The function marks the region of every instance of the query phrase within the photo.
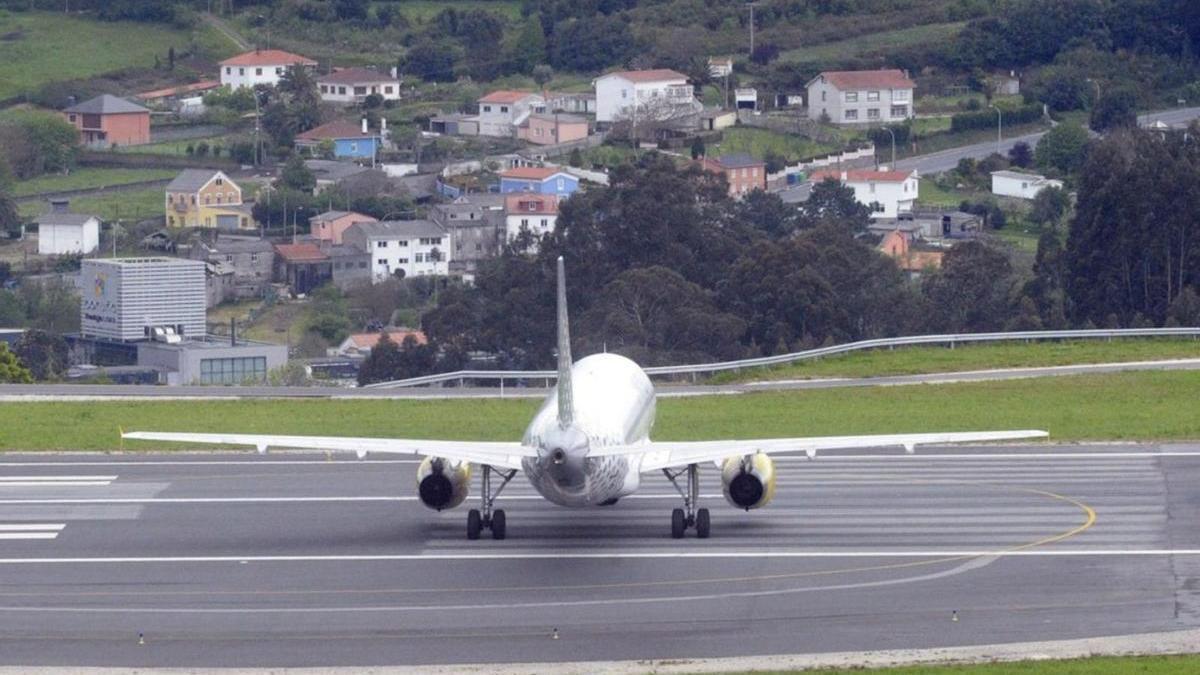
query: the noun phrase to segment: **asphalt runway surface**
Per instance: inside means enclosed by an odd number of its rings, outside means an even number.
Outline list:
[[[742,513],[723,503],[717,470],[702,466],[701,502],[713,510],[712,539],[669,539],[669,512],[681,502],[665,479],[646,475],[642,493],[610,507],[571,511],[545,503],[518,476],[497,501],[508,513],[508,540],[466,540],[465,507],[436,514],[415,501],[415,460],[298,454],[0,455],[0,666],[348,666],[688,658],[972,645],[1178,630],[1200,626],[1200,445],[920,448],[914,457],[888,449],[845,455],[780,460],[777,499],[765,509]]]

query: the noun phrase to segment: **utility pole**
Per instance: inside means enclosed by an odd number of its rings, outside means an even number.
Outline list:
[[[754,12],[755,6],[752,1],[749,5],[750,12],[749,41],[750,53],[752,56],[754,51],[755,31],[755,23]]]

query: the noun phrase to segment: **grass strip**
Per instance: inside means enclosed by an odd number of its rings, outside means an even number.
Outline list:
[[[999,663],[907,666],[876,669],[851,668],[847,669],[820,669],[797,671],[773,671],[778,675],[785,673],[802,673],[806,675],[849,675],[862,673],[885,675],[1127,675],[1131,674],[1152,675],[1171,675],[1200,672],[1200,656],[1192,655],[1167,656],[1092,657],[1081,659],[1059,660],[1037,660]],[[768,675],[768,671],[753,671],[762,675]]]

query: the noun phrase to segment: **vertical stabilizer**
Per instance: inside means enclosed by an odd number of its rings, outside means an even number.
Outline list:
[[[564,264],[564,259],[560,255],[557,260],[557,333],[558,371],[557,384],[558,418],[560,426],[565,428],[573,422],[573,396],[571,374],[572,360],[571,353]]]

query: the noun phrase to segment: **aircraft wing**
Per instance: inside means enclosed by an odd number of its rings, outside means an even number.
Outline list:
[[[538,455],[535,448],[528,448],[517,442],[490,442],[373,438],[201,433],[150,432],[122,432],[122,437],[128,439],[188,443],[255,446],[262,453],[268,448],[284,448],[329,451],[355,451],[360,458],[369,453],[385,453],[443,457],[451,460],[491,465],[498,468],[520,469],[522,457]]]
[[[773,454],[805,453],[812,459],[821,450],[902,446],[911,453],[915,445],[1011,440],[1047,437],[1049,433],[1039,430],[1019,430],[1013,431],[957,432],[909,434],[842,436],[684,442],[651,442],[634,446],[612,446],[589,449],[589,456],[622,456],[643,455],[640,471],[647,472],[690,464],[721,460],[729,456],[750,454],[758,452]]]

